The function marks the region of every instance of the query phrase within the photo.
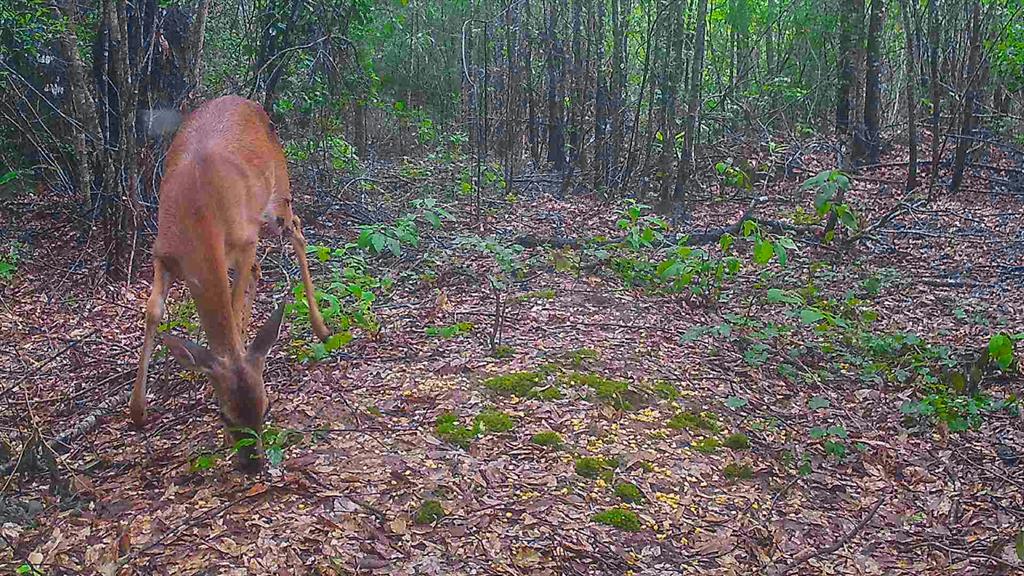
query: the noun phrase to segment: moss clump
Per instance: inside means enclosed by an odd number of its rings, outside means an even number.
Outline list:
[[[641,502],[645,499],[640,489],[635,484],[627,482],[623,482],[616,485],[614,491],[617,497],[619,497],[624,503],[636,503]]]
[[[630,510],[623,508],[612,508],[596,514],[592,517],[593,521],[620,529],[626,531],[635,532],[641,530],[642,525],[638,515]]]
[[[414,516],[414,523],[421,525],[427,525],[432,524],[444,518],[445,514],[444,509],[438,501],[430,499],[423,501],[417,510]]]
[[[540,371],[534,372],[518,372],[489,378],[484,381],[484,386],[500,395],[507,396],[515,396],[521,398],[537,398],[547,400],[561,398],[561,393],[555,386],[545,386],[546,374]]]
[[[678,399],[680,395],[677,387],[669,382],[663,381],[658,381],[653,385],[654,392],[657,396],[665,400],[674,400]]]
[[[625,381],[610,379],[594,373],[578,373],[569,375],[566,379],[571,384],[590,388],[598,399],[611,404],[623,410],[630,410],[633,406],[625,397],[626,393],[630,391],[630,383]]]
[[[746,464],[730,463],[723,469],[723,473],[726,478],[734,480],[745,480],[753,478],[753,471],[750,466]]]
[[[723,442],[724,446],[733,450],[744,450],[750,448],[750,442],[747,435],[740,433],[735,433],[728,436]]]
[[[528,397],[534,389],[543,383],[543,378],[541,374],[534,372],[517,372],[488,378],[484,382],[484,386],[493,391],[499,394],[509,396]]]
[[[692,431],[702,430],[714,433],[717,433],[721,427],[715,415],[709,412],[704,412],[698,413],[687,411],[682,411],[675,414],[667,423],[668,427],[674,429],[679,430],[684,429]]]
[[[514,428],[516,424],[515,420],[509,415],[505,413],[491,409],[487,409],[478,414],[474,421],[474,430],[477,434],[494,433],[500,433],[508,431]]]
[[[563,445],[563,440],[561,435],[553,431],[545,431],[533,435],[531,439],[531,443],[541,446],[551,448],[561,448]]]
[[[618,466],[618,462],[613,459],[608,459],[597,457],[582,457],[575,460],[575,472],[580,476],[590,479],[595,479],[599,477],[610,478],[612,470]]]
[[[568,351],[563,355],[563,359],[571,366],[578,369],[588,362],[598,360],[600,356],[598,352],[589,348],[580,348],[580,349]]]
[[[449,412],[445,412],[438,417],[435,426],[435,431],[438,437],[444,441],[460,447],[464,449],[468,448],[472,441],[478,434],[476,430],[468,428],[460,423],[456,414]]]
[[[492,355],[493,357],[499,359],[505,359],[510,358],[514,356],[515,352],[514,348],[508,345],[500,345],[494,348]]]
[[[713,453],[716,451],[720,444],[719,440],[713,437],[709,437],[694,443],[692,447],[699,452],[708,454]]]

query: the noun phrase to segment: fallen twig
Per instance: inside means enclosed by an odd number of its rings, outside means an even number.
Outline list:
[[[844,535],[828,546],[818,549],[809,549],[794,557],[784,568],[782,573],[787,573],[814,558],[830,554],[838,550],[856,536],[876,514],[878,510],[885,500],[885,496],[880,496],[872,507],[862,520]]]

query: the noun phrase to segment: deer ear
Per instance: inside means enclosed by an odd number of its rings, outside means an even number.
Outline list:
[[[181,365],[187,369],[208,373],[212,372],[216,362],[216,358],[211,351],[204,347],[193,342],[182,339],[172,335],[165,335],[162,340],[173,356]]]
[[[283,320],[286,302],[282,301],[259,331],[248,349],[248,354],[253,357],[262,359],[266,357],[271,348],[278,338],[280,333]]]

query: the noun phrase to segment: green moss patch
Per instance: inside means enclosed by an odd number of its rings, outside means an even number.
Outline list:
[[[639,396],[630,389],[629,381],[610,379],[595,373],[574,373],[563,377],[564,381],[572,385],[586,387],[591,390],[596,398],[622,410],[631,410],[635,402],[639,400]]]
[[[642,530],[642,525],[638,515],[630,510],[623,508],[613,508],[597,513],[592,517],[593,521],[620,529],[626,531],[634,532]]]
[[[709,412],[703,412],[699,413],[688,411],[681,411],[673,415],[667,423],[667,427],[678,430],[683,429],[693,431],[701,430],[716,433],[721,430],[721,426],[714,414]]]
[[[492,354],[493,357],[499,359],[507,359],[513,357],[515,354],[515,349],[508,345],[498,345],[494,350]]]
[[[671,383],[666,381],[658,381],[654,383],[653,388],[654,393],[660,398],[669,401],[678,399],[680,395],[677,387]]]
[[[747,435],[740,433],[734,433],[725,438],[723,442],[724,446],[733,450],[744,450],[750,448],[750,442]]]
[[[460,447],[464,449],[469,447],[472,441],[477,435],[476,431],[460,423],[457,415],[451,412],[446,412],[438,417],[435,426],[435,433],[441,440]]]
[[[499,411],[489,409],[483,411],[477,415],[474,421],[474,427],[478,434],[495,433],[501,433],[513,429],[516,425],[514,418],[507,414]]]
[[[723,473],[726,478],[734,480],[745,480],[753,478],[753,470],[748,464],[730,463],[723,469]]]
[[[543,447],[554,448],[561,448],[564,443],[561,435],[556,432],[550,431],[545,431],[533,435],[531,439],[532,443]]]
[[[713,437],[708,437],[692,444],[692,448],[702,453],[710,454],[715,452],[719,448],[720,443],[718,439]]]
[[[594,479],[599,477],[610,478],[612,470],[618,467],[618,463],[616,460],[597,457],[581,457],[576,459],[575,464],[575,473],[585,478]]]
[[[614,491],[617,497],[625,503],[636,503],[641,502],[645,499],[640,489],[635,484],[628,482],[623,482],[616,485]]]
[[[437,500],[425,500],[420,505],[415,514],[413,519],[416,524],[423,525],[427,525],[432,524],[444,518],[445,512],[442,506]]]
[[[485,387],[500,395],[525,398],[556,399],[562,397],[560,392],[556,386],[546,386],[546,374],[540,371],[533,372],[519,372],[496,376],[486,379],[483,383]]]
[[[580,348],[580,349],[568,351],[562,357],[565,362],[572,367],[578,369],[582,367],[589,362],[598,360],[600,357],[599,353],[595,350],[588,348]]]

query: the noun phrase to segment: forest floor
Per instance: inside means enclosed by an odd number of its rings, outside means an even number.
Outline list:
[[[793,232],[788,264],[753,264],[748,241],[736,241],[743,268],[711,299],[628,285],[591,250],[531,248],[519,257],[526,273],[510,283],[501,359],[492,354],[487,336],[495,319],[495,298],[486,273],[496,273],[493,255],[456,244],[459,236],[617,238],[620,206],[583,193],[559,198],[535,178],[516,183],[514,199],[495,193],[483,204],[486,231],[475,229],[473,198],[450,195],[459,173],[440,163],[412,163],[372,173],[376,203],[437,195],[454,217],[436,231],[421,223],[419,247],[404,246],[402,257],[368,256],[373,274],[395,280],[372,306],[382,330],[375,337],[358,330],[342,350],[319,362],[299,362],[310,332],[296,321],[271,354],[266,373],[274,427],[294,431],[279,463],[253,478],[208,455],[220,449],[220,426],[209,384],[159,357],[151,373],[149,422],[143,431],[133,430],[121,399],[134,377],[150,274],[147,262],[128,282],[99,281],[102,257],[73,233],[75,224],[34,203],[5,206],[0,222],[5,239],[24,245],[16,274],[0,291],[0,405],[4,442],[0,465],[23,459],[23,473],[0,476],[0,562],[14,568],[32,563],[43,574],[1012,574],[1023,570],[1013,544],[1024,524],[1024,437],[1012,393],[1021,390],[1020,372],[996,373],[981,365],[972,381],[970,364],[995,334],[1024,328],[1024,189],[1021,156],[996,150],[980,161],[1012,170],[974,169],[962,192],[918,202],[903,198],[904,164],[862,171],[846,198],[865,227],[894,216],[851,244]],[[760,218],[792,222],[797,208],[813,213],[812,195],[799,184],[828,164],[807,145],[801,175],[755,183]],[[311,244],[341,246],[359,233],[328,196],[298,189],[297,202]],[[748,193],[715,186],[680,230],[698,232],[735,223],[751,203]],[[257,313],[264,318],[281,277],[270,241]],[[41,438],[62,458],[30,458],[37,451],[20,449],[27,437]],[[316,283],[328,286],[330,262],[313,264]],[[958,373],[976,395],[959,394]],[[641,262],[655,251],[640,249],[629,257]],[[712,262],[721,248],[707,247]],[[171,300],[184,301],[180,285]]]

